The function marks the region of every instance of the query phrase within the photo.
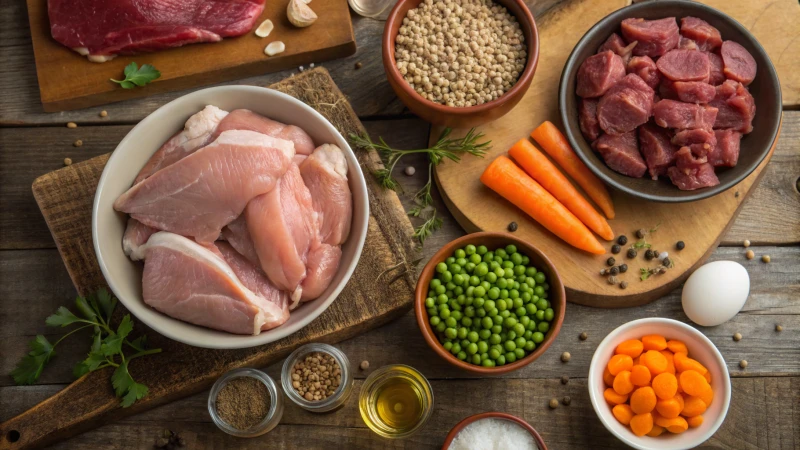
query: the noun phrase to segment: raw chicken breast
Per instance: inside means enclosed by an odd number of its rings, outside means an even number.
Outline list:
[[[266,194],[258,196],[248,203],[245,212],[245,219],[262,268],[272,282],[279,288],[290,292],[293,302],[298,302],[302,293],[301,283],[306,276],[306,260],[309,250],[317,237],[318,230],[317,215],[313,207],[311,194],[302,179],[299,168],[292,163],[275,188]]]
[[[221,233],[221,239],[226,241],[239,253],[252,263],[259,265],[259,261],[252,238],[248,229],[244,213],[225,227]]]
[[[289,298],[287,293],[276,288],[269,280],[259,266],[247,260],[243,255],[238,252],[229,243],[217,241],[216,248],[219,253],[232,269],[234,273],[243,285],[266,301],[275,305],[281,311],[281,315],[268,317],[260,329],[263,331],[277,327],[284,323],[289,317]]]
[[[145,260],[143,276],[143,297],[146,304],[174,318],[198,325],[237,334],[257,335],[266,324],[281,322],[286,312],[274,303],[267,301],[243,285],[228,264],[215,252],[187,238],[169,232],[158,232],[150,237],[149,241],[138,249],[135,256]]]
[[[231,112],[220,124],[214,136],[215,137],[225,131],[232,130],[248,130],[260,133],[276,138],[288,140],[293,142],[295,146],[295,153],[301,155],[307,155],[311,154],[315,147],[312,139],[304,130],[297,126],[284,124],[260,115],[249,110],[243,109],[238,109]]]
[[[158,232],[158,230],[143,224],[132,217],[129,217],[123,237],[122,245],[125,254],[135,261],[139,259],[134,257],[138,248],[146,243],[152,234]]]
[[[302,292],[301,301],[305,302],[318,298],[328,287],[338,268],[342,253],[340,246],[336,245],[332,246],[324,243],[315,247],[309,252],[307,260],[307,276],[302,283]]]
[[[314,209],[318,215],[320,242],[332,245],[339,245],[345,242],[349,234],[352,216],[352,197],[349,187],[347,177],[348,166],[344,154],[340,148],[331,144],[324,144],[316,149],[303,163],[300,167],[300,171],[303,181],[310,191]]]
[[[256,132],[235,130],[222,133],[217,140],[187,157],[157,172],[119,197],[113,205],[116,210],[128,213],[135,219],[151,227],[195,238],[200,243],[211,243],[217,239],[222,228],[239,216],[250,200],[273,189],[290,164],[294,155],[293,142],[267,136]]]

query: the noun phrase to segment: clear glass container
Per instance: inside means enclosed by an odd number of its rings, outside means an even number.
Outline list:
[[[398,0],[347,0],[352,10],[358,14],[365,17],[376,17],[381,15],[386,9],[394,4]]]
[[[393,439],[399,439],[408,437],[419,431],[429,418],[433,410],[434,400],[431,386],[427,379],[422,374],[412,367],[404,365],[389,365],[377,369],[367,377],[362,387],[359,397],[359,407],[362,418],[369,428],[382,437]],[[397,380],[398,378],[410,384],[415,391],[420,401],[421,412],[417,421],[414,425],[403,429],[399,429],[385,422],[380,416],[377,405],[379,396],[388,382]]]
[[[300,347],[287,357],[282,367],[281,376],[281,383],[286,396],[293,402],[302,408],[310,412],[321,413],[330,412],[339,408],[343,405],[351,393],[353,385],[353,374],[347,356],[337,348],[327,344],[317,343],[312,343]],[[340,366],[341,374],[341,381],[339,387],[331,396],[319,401],[308,401],[297,392],[292,385],[291,373],[295,363],[311,353],[324,353],[333,357]]]
[[[231,435],[239,437],[254,437],[262,435],[270,431],[279,423],[283,413],[284,408],[283,397],[276,384],[266,373],[255,369],[247,368],[231,370],[218,379],[212,387],[208,399],[208,411],[214,423],[223,431]],[[255,425],[245,430],[240,430],[230,425],[221,418],[217,411],[216,399],[221,389],[231,380],[239,377],[251,377],[260,381],[267,387],[270,397],[271,403],[269,411],[262,421]]]

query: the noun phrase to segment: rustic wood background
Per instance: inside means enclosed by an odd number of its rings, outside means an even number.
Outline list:
[[[562,333],[545,356],[531,366],[498,379],[478,379],[445,365],[427,348],[410,313],[392,323],[338,345],[353,362],[370,361],[370,370],[357,373],[356,391],[369,371],[389,363],[406,363],[420,369],[432,382],[437,404],[431,420],[418,435],[404,441],[388,442],[375,436],[360,419],[355,394],[341,411],[326,415],[313,415],[288,404],[281,425],[262,438],[244,441],[217,431],[206,412],[206,392],[102,427],[60,444],[55,448],[150,448],[159,431],[166,427],[182,434],[190,448],[407,448],[439,448],[449,429],[464,417],[481,411],[500,410],[521,416],[538,429],[551,449],[626,448],[597,421],[586,392],[587,367],[597,343],[613,328],[632,319],[656,316],[688,321],[680,307],[680,290],[644,307],[611,311],[569,304]],[[42,321],[59,306],[72,301],[75,292],[29,188],[36,177],[61,167],[66,156],[77,162],[111,151],[132,126],[160,105],[186,92],[166,94],[91,109],[52,114],[42,113],[24,2],[0,3],[0,155],[0,333],[0,421],[13,417],[62,389],[72,380],[71,367],[86,349],[87,342],[78,337],[61,344],[58,355],[36,386],[16,387],[7,374],[26,351],[26,342],[38,333],[54,336]],[[725,424],[703,447],[730,449],[800,449],[800,248],[800,107],[787,105],[779,145],[763,179],[711,260],[734,260],[746,265],[751,277],[751,295],[741,314],[719,327],[701,328],[723,353],[732,376],[733,400]],[[325,64],[372,135],[404,149],[426,145],[429,126],[406,112],[384,79],[379,50],[383,21],[353,17],[359,51],[352,57]],[[423,264],[442,244],[464,233],[436,198],[446,226],[425,243]],[[409,194],[426,182],[422,159],[410,159],[399,166],[415,165],[416,176],[397,175]],[[746,261],[741,241],[749,238],[757,255],[769,254],[773,262]],[[292,71],[240,80],[241,84],[268,85],[289,75]],[[559,4],[560,0],[527,1],[536,16]],[[551,397],[572,396],[571,406],[550,410],[546,405]],[[570,351],[572,360],[564,365],[558,358],[562,351]],[[271,375],[278,376],[280,363],[266,368]],[[69,120],[80,124],[76,130],[63,127]],[[730,338],[736,331],[745,337],[737,343]],[[742,358],[750,363],[745,371],[737,365]],[[580,342],[577,334],[588,332],[589,340]],[[566,386],[558,381],[564,374],[571,378]],[[84,140],[81,148],[71,146],[76,139]],[[775,324],[783,324],[784,332],[774,332]],[[102,108],[108,111],[107,119],[97,115]],[[410,194],[400,196],[408,208]]]

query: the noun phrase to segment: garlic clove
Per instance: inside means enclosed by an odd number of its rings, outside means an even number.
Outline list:
[[[306,3],[304,0],[290,0],[287,7],[287,17],[292,24],[297,27],[307,27],[311,25],[316,21],[318,17],[310,7]]]
[[[255,31],[255,34],[259,37],[263,38],[268,36],[274,28],[274,23],[269,19],[264,20]]]
[[[266,55],[271,56],[281,53],[285,51],[285,44],[281,41],[274,41],[267,45],[264,51]]]

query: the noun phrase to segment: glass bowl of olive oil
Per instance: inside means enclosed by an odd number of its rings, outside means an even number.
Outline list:
[[[359,398],[359,407],[362,418],[369,428],[382,437],[397,439],[410,436],[419,430],[429,418],[433,409],[433,394],[430,384],[426,378],[414,368],[404,365],[389,365],[377,369],[367,377],[361,390]]]

